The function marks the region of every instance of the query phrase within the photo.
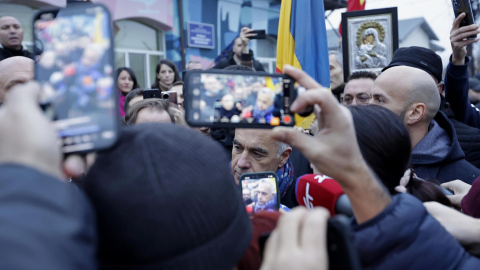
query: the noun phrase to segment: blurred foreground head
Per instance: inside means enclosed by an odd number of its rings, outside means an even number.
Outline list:
[[[12,57],[0,61],[0,102],[4,103],[6,94],[11,88],[17,84],[21,84],[33,80],[34,76],[34,61],[26,57],[20,56]]]
[[[101,269],[232,269],[244,254],[251,240],[252,229],[240,193],[234,183],[229,172],[228,160],[219,145],[197,132],[177,125],[165,124],[144,124],[126,128],[115,146],[100,154],[88,174],[85,183],[85,189],[97,212],[99,239],[99,247],[98,256]]]

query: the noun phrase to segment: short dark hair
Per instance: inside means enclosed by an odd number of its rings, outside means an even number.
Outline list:
[[[171,61],[167,59],[163,59],[161,60],[160,60],[156,67],[155,80],[151,87],[151,88],[155,89],[159,89],[160,87],[160,85],[158,77],[158,73],[160,72],[161,66],[163,64],[167,65],[169,67],[173,70],[175,75],[174,80],[174,82],[181,81],[181,79],[177,68],[175,64]]]
[[[125,121],[127,125],[134,125],[136,122],[138,115],[138,114],[142,109],[147,108],[157,111],[162,111],[162,110],[166,111],[169,115],[172,123],[176,123],[174,115],[170,109],[170,104],[168,101],[154,98],[155,99],[146,99],[138,102],[134,104],[126,114],[125,117]]]
[[[136,76],[133,70],[127,67],[121,67],[116,70],[116,79],[115,83],[119,82],[118,81],[118,78],[121,72],[123,71],[127,71],[132,79],[133,81],[133,85],[132,89],[135,89],[140,88],[140,87],[137,80]]]
[[[375,105],[367,105],[363,106],[352,106],[348,107],[352,115],[358,144],[363,157],[369,166],[392,195],[397,193],[394,187],[399,186],[400,180],[409,166],[411,153],[411,140],[407,128],[402,120],[396,114],[385,108]],[[436,201],[445,205],[450,205],[450,201],[435,184],[429,182],[416,179],[411,179],[406,187],[408,192],[422,201]]]
[[[251,68],[243,65],[233,65],[229,66],[223,69],[223,70],[238,71],[255,71]]]
[[[375,73],[368,71],[359,71],[353,73],[349,76],[348,81],[350,81],[356,79],[371,79],[374,81],[376,80],[377,76]]]
[[[126,96],[124,103],[124,112],[127,113],[129,108],[129,104],[131,100],[138,96],[143,96],[143,91],[145,90],[141,88],[137,88],[129,92]]]

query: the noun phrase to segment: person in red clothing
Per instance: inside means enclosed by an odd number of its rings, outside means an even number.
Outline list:
[[[261,251],[259,244],[259,238],[264,234],[272,232],[274,230],[281,215],[281,212],[260,212],[253,215],[251,219],[253,230],[252,238],[243,258],[238,262],[237,267],[238,270],[256,270],[260,268],[262,261],[262,256]]]

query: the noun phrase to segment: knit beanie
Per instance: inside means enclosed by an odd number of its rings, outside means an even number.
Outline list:
[[[250,242],[252,233],[251,226],[241,195],[231,178],[228,165],[229,160],[218,144],[195,131],[178,125],[158,124],[142,124],[125,128],[120,134],[118,142],[110,149],[98,154],[96,161],[87,175],[85,182],[85,189],[97,211],[99,245],[98,256],[100,269],[232,269],[244,254]]]

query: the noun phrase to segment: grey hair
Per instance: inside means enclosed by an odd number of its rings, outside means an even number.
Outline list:
[[[329,51],[329,56],[332,55],[334,55],[336,59],[337,63],[338,62],[342,69],[343,69],[343,55],[341,51],[339,51],[333,50],[335,51]]]
[[[274,143],[277,148],[277,158],[281,158],[280,157],[285,150],[289,147],[290,147],[289,145],[282,142],[275,141],[277,142]]]
[[[271,101],[275,101],[275,94],[270,88],[264,87],[265,88],[260,89],[259,93],[267,94],[270,95]]]
[[[271,180],[267,179],[262,179],[260,180],[259,181],[259,185],[263,183],[267,183],[269,185],[271,193],[274,194],[276,193],[276,188],[274,184]]]

